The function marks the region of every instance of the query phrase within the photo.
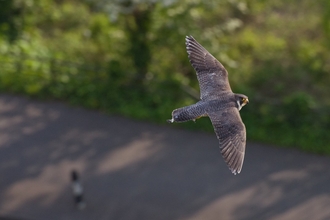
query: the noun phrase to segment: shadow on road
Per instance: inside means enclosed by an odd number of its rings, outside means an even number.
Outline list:
[[[146,220],[211,219],[330,219],[330,186],[330,161],[328,157],[309,155],[293,150],[275,148],[248,143],[245,162],[241,174],[235,176],[231,174],[222,159],[218,147],[218,143],[214,134],[185,131],[168,126],[160,126],[102,114],[98,112],[75,108],[54,102],[41,102],[10,95],[0,95],[0,214],[31,219],[110,219],[123,220],[142,219]],[[70,182],[70,171],[76,168],[81,174],[87,205],[86,209],[79,211],[74,208]]]

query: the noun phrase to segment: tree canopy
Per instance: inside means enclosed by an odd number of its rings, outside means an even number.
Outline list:
[[[222,63],[228,71],[233,91],[249,95],[250,104],[241,111],[242,117],[247,127],[248,139],[287,146],[292,146],[313,152],[330,154],[329,137],[327,133],[330,128],[330,86],[330,42],[330,3],[326,0],[319,1],[297,0],[288,1],[226,0],[180,0],[86,0],[82,1],[74,0],[0,0],[0,91],[21,93],[42,98],[52,98],[66,100],[72,103],[130,117],[162,123],[170,117],[172,109],[195,102],[199,95],[198,84],[194,70],[189,64],[185,48],[185,35],[192,35]],[[212,131],[212,126],[208,120],[202,119],[195,124],[187,123],[179,126]]]

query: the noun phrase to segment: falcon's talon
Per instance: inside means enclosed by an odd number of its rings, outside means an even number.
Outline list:
[[[186,36],[186,48],[190,62],[196,72],[200,88],[200,101],[195,104],[177,109],[172,112],[172,119],[166,120],[170,123],[173,123],[175,117],[175,122],[183,122],[191,120],[196,121],[199,117],[208,116],[211,121],[220,144],[221,153],[231,172],[235,175],[240,173],[242,168],[245,153],[246,141],[246,130],[239,113],[239,110],[249,102],[248,97],[242,94],[236,94],[232,92],[228,78],[228,72],[219,61],[215,58],[201,45],[191,36]]]

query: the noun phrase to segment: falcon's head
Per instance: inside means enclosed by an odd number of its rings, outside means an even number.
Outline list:
[[[237,106],[236,106],[238,109],[239,110],[248,103],[249,103],[248,97],[246,95],[240,94],[235,94],[235,99]]]

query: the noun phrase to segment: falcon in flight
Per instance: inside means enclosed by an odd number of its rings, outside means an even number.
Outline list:
[[[191,65],[193,66],[196,72],[200,88],[200,100],[195,104],[173,110],[172,115],[172,119],[166,120],[170,123],[177,122],[185,122],[191,120],[195,121],[197,119],[201,117],[208,116],[212,123],[215,132],[219,141],[221,153],[226,163],[233,174],[241,173],[245,153],[246,141],[246,130],[239,113],[242,107],[246,105],[249,101],[246,95],[233,93],[230,86],[228,78],[228,73],[221,63],[215,58],[191,36],[186,36],[186,47]]]

